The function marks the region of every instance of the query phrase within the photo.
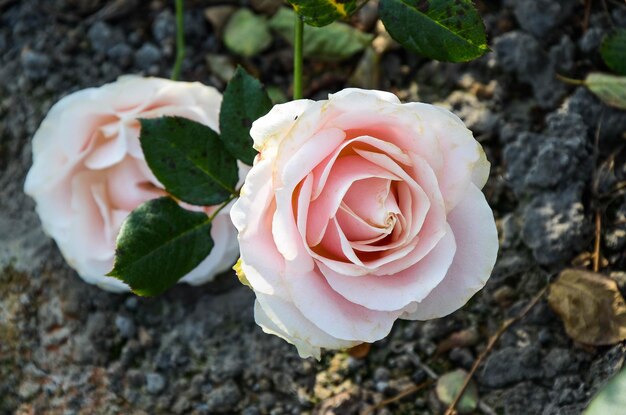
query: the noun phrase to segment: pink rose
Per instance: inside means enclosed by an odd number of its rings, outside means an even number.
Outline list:
[[[140,128],[137,118],[151,118],[165,115],[185,117],[204,124],[218,131],[219,112],[222,96],[216,89],[197,83],[174,82],[164,79],[126,76],[113,83],[76,92],[64,98],[52,107],[33,139],[33,165],[26,179],[25,192],[35,199],[44,230],[55,240],[66,260],[84,280],[107,290],[121,292],[130,290],[128,286],[119,280],[104,275],[112,269],[115,249],[115,241],[122,222],[132,210],[147,200],[165,195],[163,187],[153,175],[145,162],[138,137]],[[231,266],[238,254],[236,232],[228,215],[228,209],[224,209],[214,220],[211,232],[215,245],[210,255],[181,280],[191,284],[201,284]],[[212,212],[213,207],[205,207],[207,213]]]
[[[458,309],[483,287],[489,277],[496,259],[498,240],[493,214],[480,190],[487,180],[490,166],[480,145],[458,117],[444,109],[421,103],[401,104],[396,96],[386,92],[346,89],[322,101],[300,100],[277,106],[253,124],[251,132],[256,148],[260,153],[230,214],[238,230],[243,272],[256,295],[255,318],[264,331],[277,335],[296,345],[301,356],[320,356],[320,348],[346,348],[362,342],[373,342],[386,336],[396,319],[423,320],[444,316]]]

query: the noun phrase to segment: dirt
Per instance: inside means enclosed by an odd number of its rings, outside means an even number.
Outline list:
[[[25,0],[0,2],[0,414],[298,414],[302,413],[353,414],[430,378],[460,368],[468,369],[504,319],[515,316],[563,268],[576,264],[588,267],[594,238],[594,211],[602,212],[602,272],[615,278],[625,292],[626,197],[616,189],[626,180],[626,164],[622,149],[626,124],[626,113],[608,108],[583,88],[566,85],[555,79],[556,72],[581,79],[591,70],[606,70],[597,52],[602,37],[611,26],[626,27],[626,6],[618,2],[593,2],[588,28],[584,29],[584,7],[578,0],[511,0],[477,2],[486,24],[493,52],[469,64],[435,63],[394,48],[381,57],[377,87],[395,92],[404,99],[443,103],[461,116],[485,147],[493,169],[485,191],[498,220],[502,248],[493,275],[484,290],[453,315],[429,322],[397,322],[389,337],[374,344],[366,358],[356,359],[343,352],[324,352],[321,362],[300,359],[292,346],[261,331],[253,321],[253,294],[230,273],[198,289],[180,285],[161,297],[149,299],[107,293],[83,282],[64,262],[53,242],[42,233],[33,202],[22,193],[23,180],[31,162],[30,139],[52,103],[75,90],[110,82],[125,72],[168,77],[173,62],[174,24],[171,1]],[[474,376],[482,404],[476,413],[519,414],[580,414],[596,391],[622,366],[626,353],[624,344],[593,348],[574,343],[565,334],[562,323],[542,299],[526,317],[507,331]],[[187,3],[187,57],[183,69],[184,80],[197,80],[224,89],[224,78],[209,69],[207,58],[218,58],[229,67],[239,62],[269,85],[276,85],[289,97],[291,62],[289,45],[276,37],[266,53],[244,61],[230,55],[203,14],[212,3],[198,0]],[[345,86],[360,56],[341,64],[310,61],[306,66],[309,97],[318,98]],[[380,410],[378,414],[433,414],[443,412],[430,386]],[[460,344],[446,340],[458,333],[473,333]]]

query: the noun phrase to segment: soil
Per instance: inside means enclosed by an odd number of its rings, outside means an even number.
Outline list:
[[[515,315],[566,266],[588,266],[594,238],[594,211],[601,211],[602,271],[616,279],[626,292],[626,197],[617,190],[626,178],[626,166],[623,149],[626,113],[607,107],[583,88],[566,85],[555,78],[557,72],[580,80],[591,70],[606,70],[597,52],[603,36],[612,27],[626,27],[626,5],[616,1],[594,1],[586,29],[583,2],[576,0],[528,0],[478,1],[493,51],[469,64],[436,63],[393,48],[379,58],[380,78],[349,79],[361,56],[340,64],[311,61],[306,65],[308,97],[320,98],[351,83],[393,91],[404,99],[443,103],[460,115],[485,147],[493,169],[485,191],[498,219],[502,247],[492,278],[467,306],[446,318],[425,322],[397,322],[390,336],[374,344],[366,358],[355,358],[344,352],[324,352],[321,361],[299,359],[293,346],[263,332],[253,323],[253,294],[230,273],[200,288],[178,286],[159,298],[147,298],[107,293],[83,282],[64,262],[53,242],[43,234],[31,200],[21,190],[31,159],[30,139],[52,103],[70,92],[112,81],[125,72],[169,77],[174,51],[173,2],[126,0],[0,0],[0,414],[199,414],[228,413],[257,414],[355,414],[416,384],[458,368],[468,369],[502,322]],[[477,414],[579,414],[611,375],[620,369],[626,355],[625,346],[587,347],[568,339],[561,322],[543,299],[503,336],[474,376],[481,402]],[[278,36],[267,51],[251,59],[238,59],[227,52],[204,13],[216,7],[208,1],[187,1],[187,53],[182,76],[224,89],[224,75],[208,65],[219,61],[228,68],[238,63],[289,97],[291,50]],[[378,410],[378,414],[433,414],[443,412],[431,386]],[[355,19],[364,27],[371,26],[373,8],[365,7]],[[270,9],[267,2],[251,1],[253,7]]]

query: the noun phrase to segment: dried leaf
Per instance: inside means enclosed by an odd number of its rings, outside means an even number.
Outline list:
[[[626,303],[619,290],[615,281],[600,274],[576,269],[566,269],[560,275],[556,281],[551,284],[548,299],[550,306],[562,318],[567,334],[573,339],[581,343],[592,345],[611,345],[626,339]]]
[[[475,345],[478,341],[480,337],[478,331],[473,327],[466,329],[453,333],[448,337],[439,343],[437,347],[436,354],[439,355],[448,351],[454,348],[466,347]]]
[[[371,343],[362,343],[349,349],[347,351],[350,356],[357,359],[362,359],[368,356],[369,353],[371,349]]]

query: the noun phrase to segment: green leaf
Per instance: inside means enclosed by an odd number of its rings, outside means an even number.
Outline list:
[[[331,61],[340,61],[346,59],[363,50],[366,46],[370,44],[373,38],[371,34],[364,33],[344,23],[336,22],[321,28],[309,27],[305,27],[303,37],[303,55],[308,58],[313,57],[320,60]],[[273,17],[270,21],[270,28],[275,31],[288,42],[292,44],[294,37],[294,12],[286,8],[281,8]]]
[[[318,27],[325,26],[339,19],[344,19],[350,16],[356,9],[356,0],[288,0],[293,7],[296,13],[302,16],[303,21],[309,25]]]
[[[626,110],[626,77],[622,77],[600,73],[590,73],[584,82],[585,85],[606,104],[615,107]]]
[[[182,277],[192,270],[209,255],[213,246],[211,235],[211,223],[206,214],[182,209],[172,198],[164,197],[146,202],[131,212],[123,224],[118,236],[114,268],[108,275],[119,279],[128,284],[135,293],[146,297],[160,294],[172,286]]]
[[[238,178],[238,168],[235,160],[224,147],[217,133],[205,125],[180,117],[162,117],[153,119],[141,119],[141,130],[140,141],[147,162],[152,171],[168,192],[187,203],[203,206],[215,205],[228,199],[234,191]]]
[[[467,372],[461,369],[457,369],[457,370],[444,374],[437,380],[436,389],[436,394],[439,400],[446,406],[450,405],[454,400],[460,391],[467,375]],[[456,407],[459,414],[469,414],[473,413],[477,406],[478,400],[478,394],[476,386],[471,380]]]
[[[613,33],[608,35],[604,39],[600,49],[601,55],[606,65],[614,71],[621,75],[626,75],[626,29],[618,29]]]
[[[381,0],[379,4],[379,11],[380,17],[390,35],[404,47],[409,50],[432,59],[443,61],[460,62],[472,60],[485,54],[489,49],[486,43],[485,28],[482,19],[470,0]]]
[[[272,107],[272,103],[267,93],[260,82],[249,74],[242,68],[238,66],[233,77],[224,91],[223,100],[220,111],[220,118],[221,138],[225,147],[233,156],[251,166],[257,153],[252,146],[253,142],[250,136],[250,127],[255,120],[268,113]]]
[[[626,407],[626,369],[622,369],[621,372],[611,379],[593,399],[587,409],[585,410],[584,415],[596,415],[619,414],[623,414]]]
[[[248,9],[242,8],[233,14],[226,25],[223,37],[225,45],[233,52],[244,57],[250,57],[256,55],[268,47],[272,41],[272,37],[269,31],[267,20],[263,17],[256,15]]]

